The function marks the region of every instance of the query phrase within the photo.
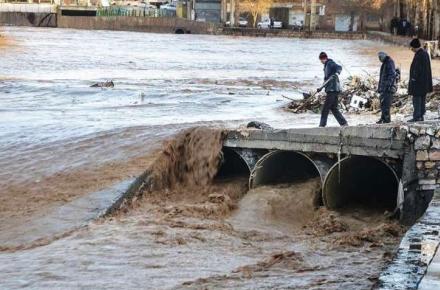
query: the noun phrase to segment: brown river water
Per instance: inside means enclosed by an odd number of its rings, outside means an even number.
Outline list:
[[[367,289],[373,286],[383,266],[390,259],[404,229],[392,221],[386,220],[381,213],[355,210],[341,214],[315,208],[313,201],[320,184],[319,178],[294,183],[260,187],[249,191],[247,177],[215,178],[220,162],[222,131],[199,128],[180,133],[165,143],[148,167],[152,181],[127,205],[111,216],[104,218],[47,245],[26,250],[6,251],[0,254],[0,277],[4,288],[37,288],[74,289],[83,288],[106,289],[332,289]]]
[[[320,85],[323,70],[315,56],[325,49],[344,66],[344,79],[351,74],[376,73],[379,69],[375,54],[377,50],[385,50],[402,60],[404,70],[411,55],[408,50],[367,41],[267,39],[172,35],[2,27],[10,45],[1,47],[0,78],[0,241],[1,234],[71,200],[141,173],[151,165],[157,185],[154,191],[142,193],[130,207],[44,246],[26,250],[0,252],[0,288],[67,289],[89,288],[100,289],[219,289],[369,289],[374,284],[381,269],[390,258],[402,232],[400,227],[383,217],[383,213],[358,210],[342,214],[314,208],[310,198],[317,186],[317,180],[258,188],[247,192],[247,179],[213,180],[218,163],[219,135],[205,132],[198,136],[198,147],[172,146],[179,142],[187,143],[179,137],[171,137],[180,131],[194,126],[233,127],[256,119],[280,128],[316,126],[320,116],[312,114],[294,115],[279,110],[286,101],[281,96],[301,97],[292,87],[298,85],[308,90]],[[373,121],[375,116],[349,115],[348,120],[353,125]],[[94,82],[114,79],[115,89],[88,88]],[[161,148],[175,157],[173,162],[162,158]],[[188,176],[177,173],[182,168],[190,168]],[[200,165],[202,160],[210,160],[208,168]],[[175,141],[161,146],[165,138]]]

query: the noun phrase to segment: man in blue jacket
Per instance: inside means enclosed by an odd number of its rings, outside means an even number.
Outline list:
[[[338,75],[342,72],[342,67],[334,62],[332,59],[329,59],[326,53],[322,52],[319,56],[321,63],[324,64],[324,85],[318,89],[318,92],[325,88],[326,97],[321,113],[320,127],[326,127],[329,112],[331,111],[338,122],[342,126],[346,126],[348,125],[346,120],[341,113],[338,108],[338,98],[341,91],[341,87]]]
[[[413,96],[413,104],[414,108],[413,119],[409,120],[409,122],[413,122],[424,121],[424,116],[426,112],[425,103],[426,105],[426,94],[433,92],[433,83],[432,78],[431,63],[429,55],[427,51],[421,47],[421,42],[417,39],[413,39],[410,44],[412,50],[415,54],[412,64],[411,63],[410,76],[408,94]]]
[[[380,93],[381,117],[377,124],[391,123],[390,109],[393,97],[397,90],[396,79],[397,75],[396,71],[395,64],[391,57],[384,52],[379,52],[378,55],[379,59],[382,63],[380,73],[380,77],[378,87],[378,92]]]

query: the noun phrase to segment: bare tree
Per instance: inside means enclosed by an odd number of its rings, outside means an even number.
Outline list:
[[[252,23],[253,27],[255,27],[257,22],[258,16],[260,16],[268,10],[271,6],[273,2],[273,0],[241,0],[239,5],[240,9],[240,12],[248,12],[252,17]]]
[[[413,25],[418,27],[418,32],[420,37],[428,39],[440,39],[440,0],[400,0],[401,4],[405,5],[404,15]]]
[[[395,0],[339,0],[337,5],[341,5],[346,7],[362,9],[368,11],[378,11],[382,9],[395,3]]]

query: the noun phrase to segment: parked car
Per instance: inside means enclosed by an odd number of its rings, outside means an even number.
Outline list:
[[[239,27],[247,27],[248,25],[248,20],[246,18],[240,17],[239,22]]]
[[[166,3],[168,4],[161,5],[160,8],[161,9],[165,10],[176,11],[176,4],[174,3]]]
[[[267,29],[274,28],[281,29],[283,25],[281,21],[273,21],[273,25],[271,28],[271,23],[270,19],[266,19],[258,23],[257,26],[258,29]]]
[[[142,1],[143,6],[142,7],[146,9],[157,9],[157,6],[143,2]]]
[[[293,25],[292,26],[292,30],[296,31],[300,31],[304,30],[304,25],[303,21],[295,21]]]
[[[239,27],[247,27],[248,25],[248,20],[246,18],[240,17],[238,24]],[[231,21],[229,20],[225,22],[225,26],[227,27],[231,27]]]

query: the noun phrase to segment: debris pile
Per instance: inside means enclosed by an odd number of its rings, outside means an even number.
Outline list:
[[[341,109],[346,112],[369,112],[378,113],[380,109],[379,93],[377,92],[378,82],[377,78],[371,75],[366,76],[352,76],[347,79],[343,85],[343,91],[340,96],[339,100]],[[320,110],[326,93],[319,93],[309,98],[291,102],[284,108],[288,111],[295,113],[313,112],[318,113]],[[398,89],[393,99],[392,108],[392,114],[410,114],[412,110],[412,98],[407,94],[408,81],[401,81],[398,86]],[[427,97],[427,103],[426,107],[428,111],[437,111],[440,104],[440,83],[434,86],[434,92]]]

